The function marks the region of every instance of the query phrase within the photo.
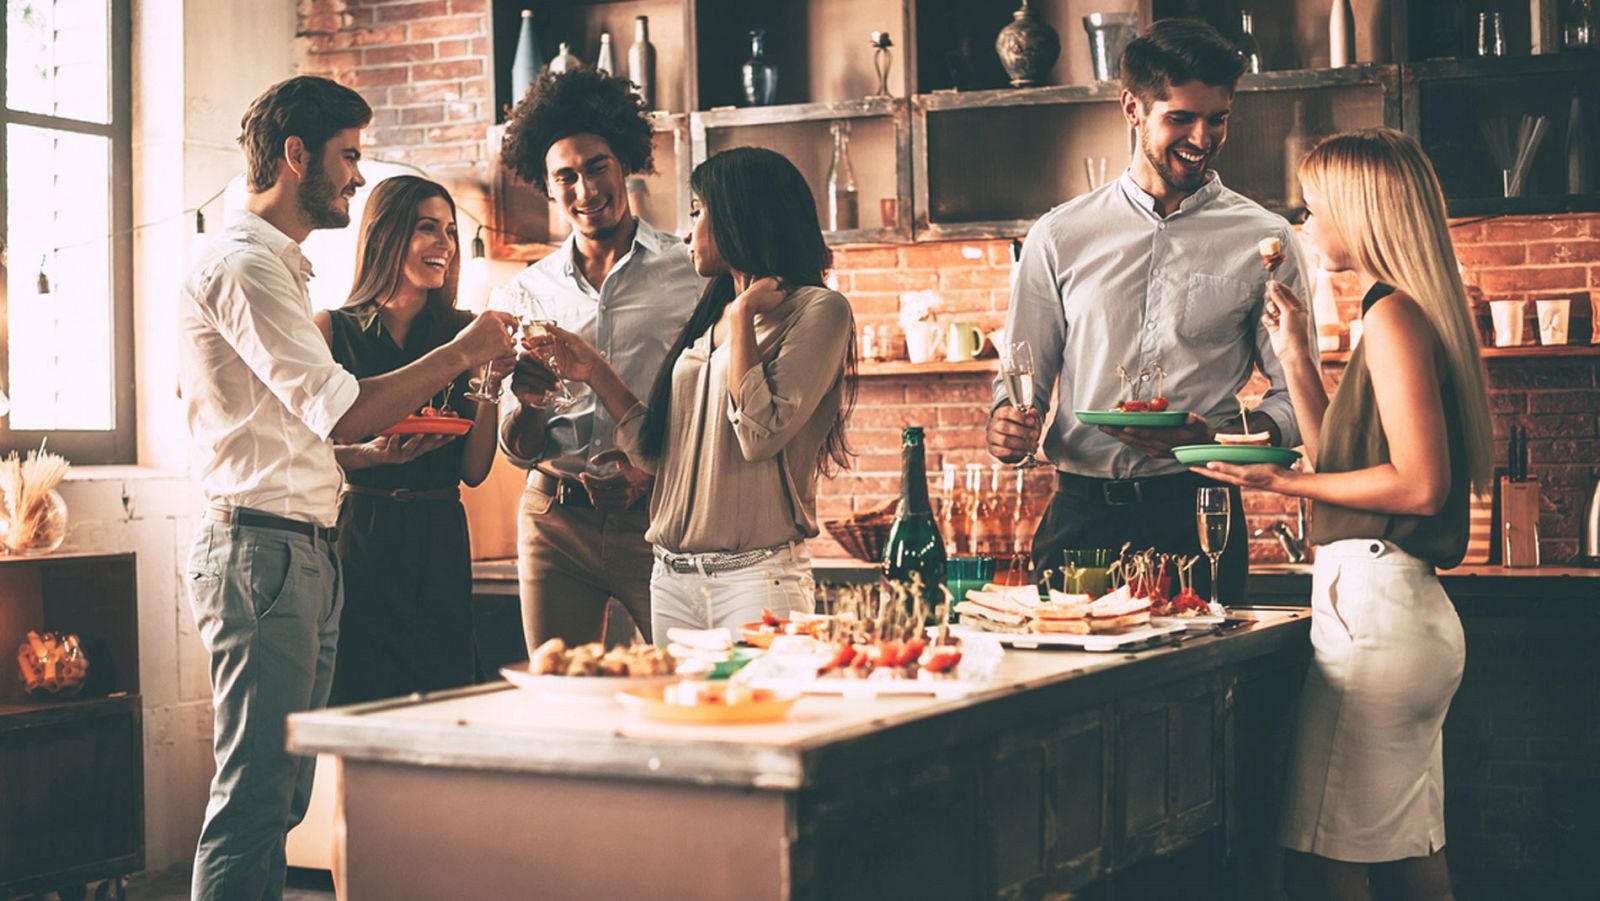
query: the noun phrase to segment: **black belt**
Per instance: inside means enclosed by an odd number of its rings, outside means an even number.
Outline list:
[[[310,522],[288,518],[249,509],[239,508],[213,507],[206,514],[207,518],[220,523],[293,532],[314,541],[319,538],[331,544],[337,540],[338,532],[336,528],[322,527]]]
[[[535,467],[532,471],[532,488],[551,497],[555,503],[565,506],[584,509],[594,509],[593,503],[586,488],[578,480],[560,478]]]
[[[401,488],[389,489],[351,484],[346,484],[343,489],[345,493],[367,496],[383,497],[402,502],[425,501],[455,501],[460,499],[459,485],[435,489],[417,489]]]
[[[1180,473],[1132,479],[1102,479],[1058,471],[1058,493],[1070,499],[1092,505],[1109,506],[1131,506],[1154,503],[1164,503],[1179,499],[1203,485],[1221,484],[1192,473]],[[1193,503],[1192,494],[1186,501]]]

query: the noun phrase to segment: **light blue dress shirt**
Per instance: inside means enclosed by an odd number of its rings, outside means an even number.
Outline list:
[[[580,335],[607,359],[634,395],[646,400],[662,362],[693,311],[707,281],[697,274],[684,241],[639,219],[632,248],[615,263],[599,288],[590,284],[573,258],[575,236],[571,236],[554,252],[526,268],[514,282],[542,301],[548,315],[563,329]],[[541,461],[570,455],[578,465],[593,455],[614,448],[615,423],[585,384],[567,381],[567,388],[578,398],[575,405],[546,419],[544,446],[539,460],[520,459],[501,443],[501,449],[514,464],[527,469]],[[506,417],[514,415],[516,402],[507,393],[502,420],[502,436]]]
[[[1053,387],[1059,409],[1043,441],[1045,454],[1059,470],[1098,478],[1146,477],[1185,471],[1175,459],[1150,457],[1075,419],[1073,409],[1109,410],[1125,395],[1117,366],[1133,373],[1157,363],[1168,372],[1163,390],[1173,409],[1197,412],[1215,428],[1236,428],[1239,417],[1236,395],[1258,367],[1271,383],[1257,410],[1274,420],[1287,447],[1300,442],[1283,372],[1261,320],[1267,275],[1257,248],[1261,238],[1278,237],[1287,256],[1275,275],[1309,303],[1302,252],[1288,221],[1223,186],[1216,174],[1165,219],[1156,212],[1156,201],[1125,171],[1120,177],[1043,215],[1025,238],[1007,319],[1007,340],[1028,340],[1034,355],[1037,406],[1048,411]],[[995,405],[1006,399],[1002,382],[995,380]],[[1154,394],[1153,378],[1140,394],[1147,399]]]

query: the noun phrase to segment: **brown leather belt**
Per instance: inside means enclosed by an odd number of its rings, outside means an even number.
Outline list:
[[[1186,498],[1192,505],[1194,490],[1202,485],[1220,484],[1193,473],[1177,473],[1141,478],[1115,480],[1083,476],[1059,471],[1057,491],[1064,496],[1092,506],[1132,506],[1150,503],[1163,503]]]
[[[337,528],[323,527],[307,521],[283,517],[251,509],[234,507],[211,507],[205,517],[218,523],[291,532],[312,540],[321,539],[329,543],[336,542],[338,534]]]
[[[583,509],[594,509],[593,503],[586,488],[578,480],[560,478],[536,467],[531,472],[531,484],[534,489],[551,497],[555,503],[564,506]]]
[[[459,485],[435,489],[417,490],[405,488],[387,489],[351,484],[345,484],[344,489],[345,493],[367,496],[384,497],[401,502],[438,501],[455,501],[460,499]]]

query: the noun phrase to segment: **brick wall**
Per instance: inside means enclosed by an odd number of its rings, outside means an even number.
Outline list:
[[[304,71],[329,75],[360,90],[374,107],[374,121],[366,136],[369,156],[411,162],[457,185],[487,178],[487,148],[482,136],[492,120],[486,0],[301,0],[299,39]],[[1534,473],[1545,486],[1542,532],[1546,560],[1567,560],[1574,554],[1584,488],[1599,456],[1600,375],[1594,358],[1574,361],[1510,360],[1489,364],[1500,454],[1511,423],[1528,425]],[[897,490],[899,428],[910,422],[930,427],[930,469],[945,463],[991,462],[983,450],[983,422],[990,393],[986,376],[864,377],[851,435],[860,456],[856,469],[821,487],[819,503],[822,518],[835,518],[889,499]],[[935,288],[946,298],[945,317],[973,320],[989,330],[1003,324],[1009,263],[1006,241],[980,241],[894,247],[849,248],[839,252],[836,274],[839,289],[852,299],[861,327],[871,324],[894,336],[899,292]],[[1455,231],[1461,259],[1490,296],[1523,297],[1539,292],[1600,289],[1600,215],[1506,218],[1460,225]],[[1254,494],[1247,499],[1251,530],[1293,513],[1292,502]],[[1353,318],[1357,305],[1356,288],[1348,278],[1337,281],[1343,319]],[[1250,550],[1255,559],[1275,559],[1281,552],[1271,541],[1256,541]],[[816,543],[819,554],[842,553],[826,536]],[[1037,491],[1048,491],[1048,473],[1033,474]],[[903,356],[903,341],[895,341],[893,351]],[[1254,383],[1245,392],[1258,395],[1262,386]]]

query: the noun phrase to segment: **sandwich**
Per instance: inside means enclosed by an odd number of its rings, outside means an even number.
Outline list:
[[[1040,603],[1035,611],[1031,629],[1034,633],[1049,634],[1087,634],[1091,631],[1087,618],[1092,602],[1088,594],[1071,594],[1051,589],[1049,601]]]
[[[955,605],[954,612],[961,617],[963,624],[990,631],[1009,632],[1027,632],[1027,627],[1040,603],[1038,591],[1032,586],[1002,586],[990,584],[980,589],[969,590],[965,599]]]
[[[1147,625],[1150,620],[1151,602],[1149,598],[1133,598],[1127,584],[1089,604],[1087,621],[1090,631],[1097,633],[1122,630]]]
[[[1270,445],[1271,436],[1269,432],[1261,432],[1233,433],[1216,433],[1215,438],[1216,443],[1223,445],[1243,445],[1266,446]]]

